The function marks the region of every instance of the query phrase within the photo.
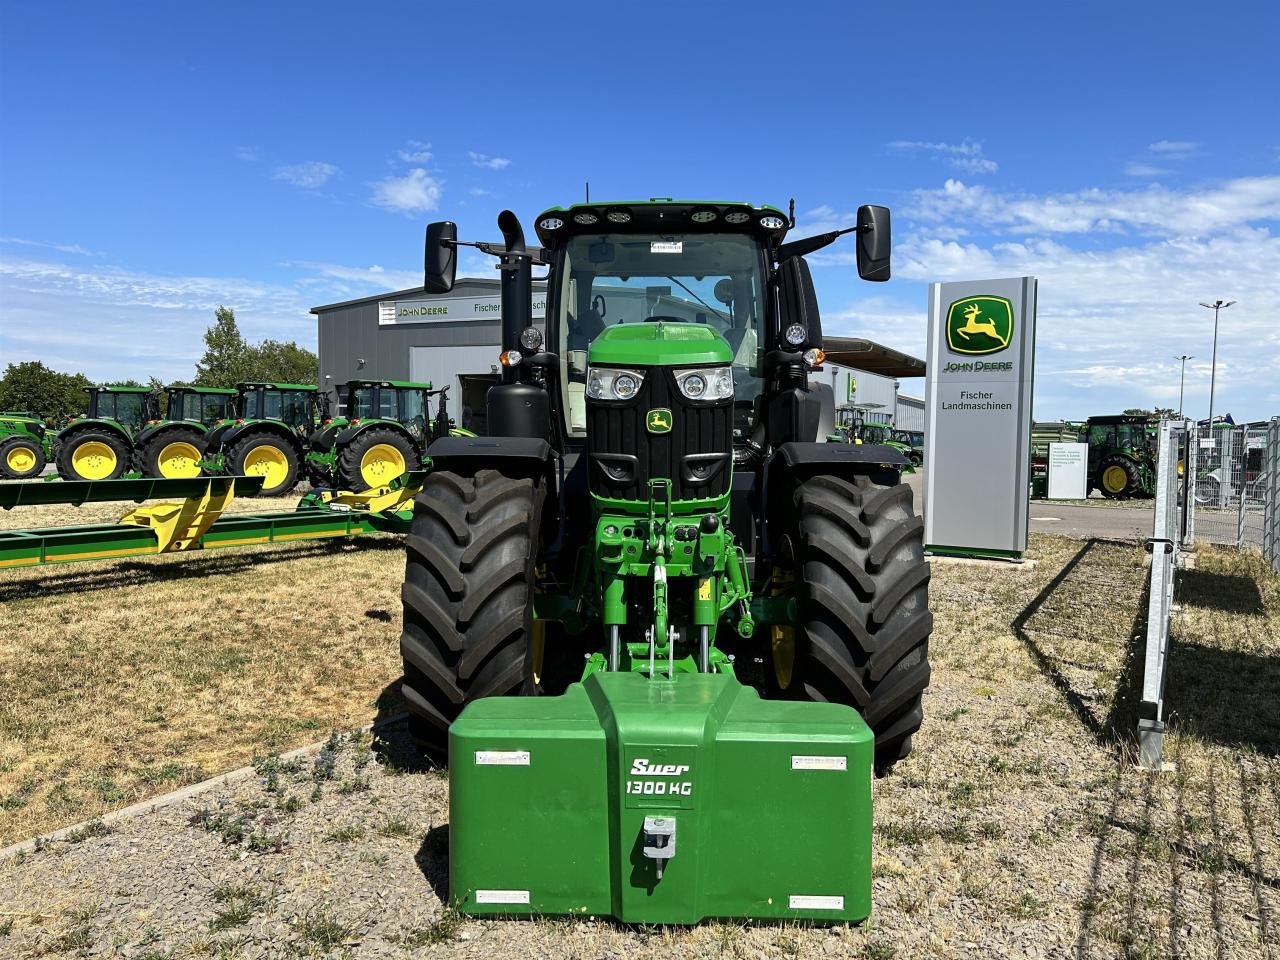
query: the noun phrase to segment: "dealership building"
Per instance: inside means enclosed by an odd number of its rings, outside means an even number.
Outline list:
[[[420,287],[311,308],[317,318],[320,383],[341,410],[337,387],[352,379],[409,380],[449,387],[450,411],[459,424],[484,432],[484,393],[497,376],[501,328],[500,281],[495,278],[460,278],[448,295],[427,295]],[[829,359],[813,376],[833,385],[836,405],[859,408],[867,421],[889,423],[903,429],[923,430],[923,400],[899,392],[899,380],[925,376],[925,362],[863,338],[827,337],[823,343]],[[545,316],[545,285],[535,285],[533,301],[534,324],[542,326]]]

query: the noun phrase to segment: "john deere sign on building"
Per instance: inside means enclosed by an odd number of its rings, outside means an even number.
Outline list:
[[[937,553],[983,556],[1019,557],[1026,549],[1035,320],[1037,279],[1024,278],[932,284],[930,290],[929,335],[926,390],[925,516],[925,547]]]

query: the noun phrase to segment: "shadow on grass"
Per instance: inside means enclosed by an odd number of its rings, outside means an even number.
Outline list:
[[[1235,748],[1245,748],[1267,756],[1280,756],[1280,648],[1270,655],[1219,649],[1178,637],[1176,631],[1168,649],[1165,697],[1165,711],[1171,725],[1201,740]]]
[[[449,904],[449,825],[445,823],[434,826],[427,833],[415,857],[415,863],[442,904]]]
[[[246,552],[229,549],[193,552],[182,556],[180,562],[155,562],[152,558],[120,560],[104,568],[86,570],[79,564],[62,565],[57,573],[27,577],[13,582],[0,584],[0,602],[12,602],[30,599],[44,599],[74,594],[184,580],[233,575],[256,567],[294,560],[329,556],[355,549],[379,552],[404,552],[401,538],[381,537],[363,537],[349,541],[338,538],[313,543],[281,545],[267,550]]]
[[[1254,578],[1244,574],[1223,573],[1200,569],[1178,570],[1176,577],[1176,587],[1179,600],[1186,604],[1231,614],[1260,615],[1265,614],[1265,605],[1258,585]]]

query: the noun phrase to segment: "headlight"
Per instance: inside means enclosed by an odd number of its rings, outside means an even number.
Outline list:
[[[733,398],[734,388],[732,373],[729,366],[710,367],[683,369],[675,372],[676,383],[683,396],[689,400],[710,402]]]
[[[792,323],[784,330],[784,339],[787,345],[797,349],[807,341],[807,331],[804,326],[798,323]]]
[[[644,381],[645,373],[641,370],[601,367],[589,367],[585,394],[591,399],[610,400],[629,400],[635,397]]]
[[[519,338],[520,346],[531,354],[539,352],[543,345],[543,337],[541,332],[537,327],[530,326],[521,331]]]

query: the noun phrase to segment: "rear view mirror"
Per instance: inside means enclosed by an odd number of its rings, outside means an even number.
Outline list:
[[[450,221],[431,222],[427,227],[424,248],[424,290],[428,293],[447,293],[452,289],[455,280],[457,259],[456,250],[457,228],[455,223]]]
[[[891,239],[890,209],[886,207],[875,205],[861,205],[857,212],[857,261],[859,276],[867,281],[886,281],[890,279]]]

